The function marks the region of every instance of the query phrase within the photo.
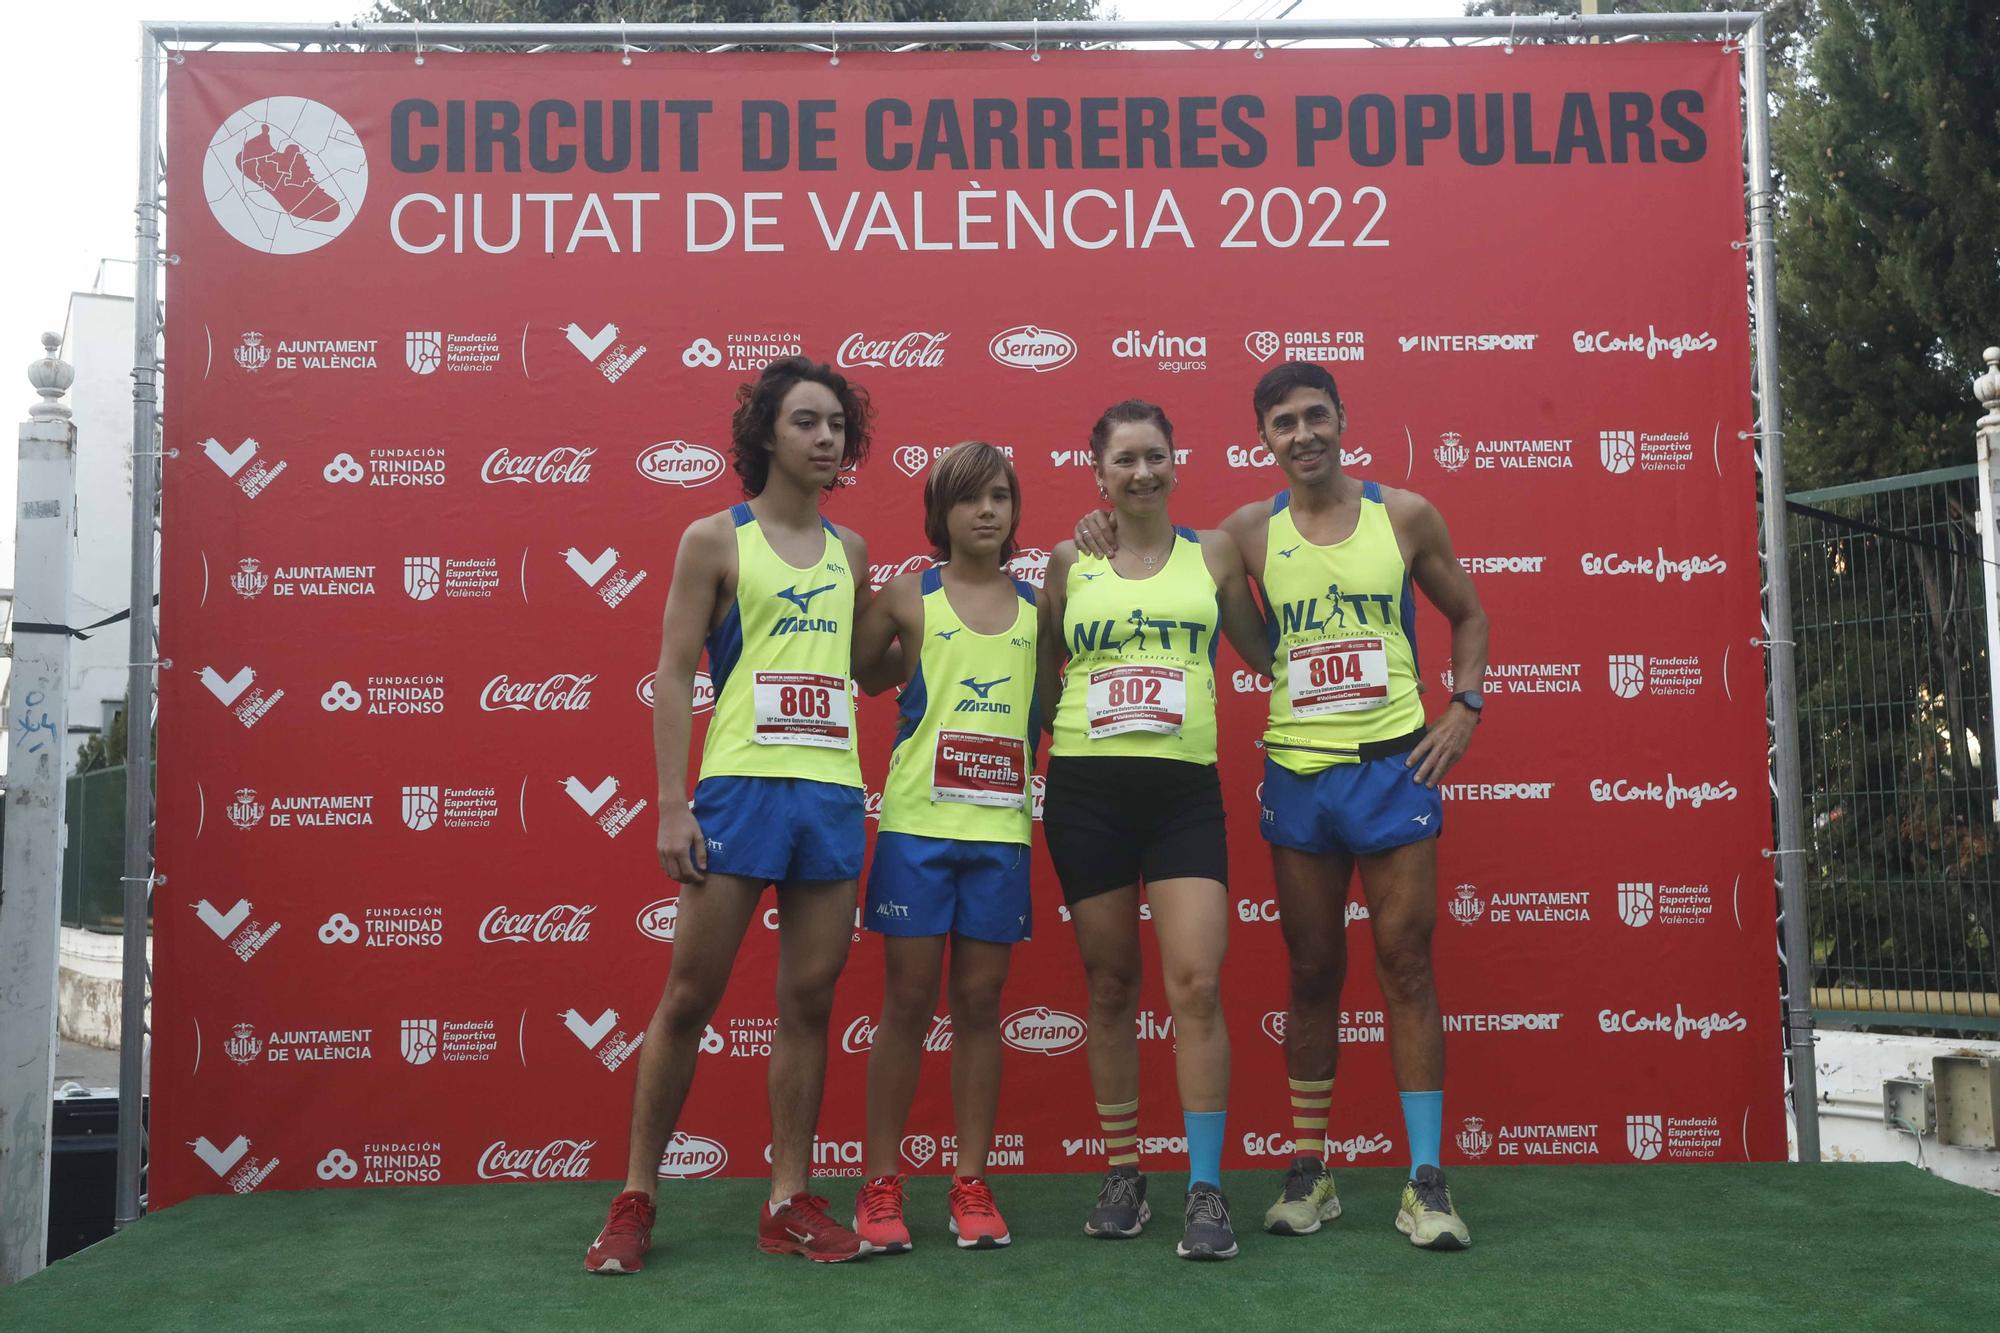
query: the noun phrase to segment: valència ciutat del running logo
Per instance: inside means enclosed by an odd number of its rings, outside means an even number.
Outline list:
[[[364,199],[368,181],[367,155],[355,131],[343,117],[321,103],[294,96],[277,96],[250,103],[226,119],[215,132],[204,161],[203,192],[220,226],[243,245],[266,254],[289,255],[313,251],[337,238],[355,220]]]

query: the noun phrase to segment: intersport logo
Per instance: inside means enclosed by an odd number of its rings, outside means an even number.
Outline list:
[[[1087,1025],[1080,1017],[1042,1006],[1016,1011],[1003,1021],[1001,1032],[1003,1043],[1022,1052],[1056,1056],[1079,1050],[1087,1041]]]
[[[513,913],[504,905],[493,907],[481,921],[478,937],[481,942],[554,943],[581,943],[589,940],[590,918],[596,909],[595,905],[555,904],[539,912]]]
[[[513,1148],[503,1139],[491,1144],[479,1155],[476,1172],[479,1179],[583,1180],[588,1177],[590,1169],[590,1150],[596,1146],[596,1141],[559,1138],[539,1147]]]
[[[907,369],[936,369],[943,364],[948,333],[931,331],[911,331],[894,338],[871,338],[861,332],[852,333],[839,345],[836,364],[844,368],[865,367]]]
[[[482,464],[481,477],[486,484],[582,484],[590,481],[591,461],[597,451],[595,447],[559,446],[541,454],[515,454],[503,447],[490,454]]]
[[[640,475],[655,483],[690,488],[708,483],[723,473],[726,463],[721,453],[707,446],[676,439],[655,444],[638,455],[635,465]]]
[[[728,1164],[727,1148],[716,1140],[677,1131],[663,1151],[657,1169],[658,1177],[670,1179],[704,1179],[718,1175]]]
[[[590,686],[597,678],[595,674],[558,673],[540,681],[527,680],[516,681],[504,673],[489,680],[480,693],[480,706],[483,711],[579,712],[588,710],[591,702]]]
[[[1009,367],[1043,373],[1058,369],[1074,360],[1079,347],[1074,338],[1060,332],[1025,323],[996,333],[989,343],[989,353],[996,362]]]

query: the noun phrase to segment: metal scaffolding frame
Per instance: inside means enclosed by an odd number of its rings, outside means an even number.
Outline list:
[[[1461,45],[1501,46],[1678,37],[1719,37],[1741,55],[1746,118],[1744,152],[1756,421],[1753,437],[1764,496],[1785,495],[1776,335],[1774,221],[1764,13],[1731,12],[1471,18],[1256,20],[1193,22],[1051,22],[804,24],[279,24],[149,21],[142,24],[134,389],[132,552],[123,1034],[116,1222],[121,1228],[140,1217],[141,1059],[150,986],[145,939],[150,892],[165,881],[153,868],[152,722],[156,707],[154,671],[172,666],[160,659],[154,599],[160,500],[161,265],[178,262],[161,248],[167,164],[161,134],[166,62],[179,63],[183,52],[227,45],[286,51],[409,51],[419,65],[428,51],[617,49],[628,62],[647,53],[787,49],[826,53],[836,63],[843,48],[908,52],[946,44],[1022,52],[1039,62],[1043,48],[1098,49],[1145,42],[1262,53],[1307,42],[1350,41],[1380,46]],[[1799,1161],[1818,1160],[1799,752],[1785,506],[1765,504],[1760,532],[1768,677],[1770,772],[1776,816],[1776,867],[1788,1090]]]

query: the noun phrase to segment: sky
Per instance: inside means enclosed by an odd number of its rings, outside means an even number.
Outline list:
[[[35,399],[25,380],[26,365],[39,357],[42,331],[63,332],[69,292],[98,289],[127,294],[132,290],[137,161],[138,65],[141,19],[172,15],[200,19],[281,22],[347,21],[366,8],[366,0],[185,0],[185,10],[173,0],[98,0],[86,8],[49,5],[9,6],[7,39],[0,43],[0,114],[6,123],[29,128],[0,140],[0,179],[16,182],[18,205],[0,214],[0,384],[13,386],[0,400],[17,424]],[[1246,19],[1282,11],[1289,0],[1114,0],[1121,17],[1133,20]],[[1462,0],[1298,0],[1292,18],[1462,16]],[[0,587],[12,584],[12,523],[0,524]],[[14,479],[12,467],[0,467],[0,514],[11,514]]]

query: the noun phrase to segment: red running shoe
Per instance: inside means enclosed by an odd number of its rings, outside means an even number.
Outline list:
[[[994,1249],[1007,1246],[1012,1238],[996,1206],[990,1189],[982,1177],[956,1177],[949,1193],[950,1227],[960,1248]]]
[[[799,1254],[818,1262],[843,1262],[859,1258],[869,1253],[869,1247],[855,1232],[838,1224],[825,1211],[829,1201],[800,1190],[774,1212],[765,1205],[760,1218],[758,1248],[768,1254]]]
[[[898,1254],[912,1251],[913,1245],[903,1216],[904,1176],[891,1174],[866,1181],[857,1197],[854,1230],[873,1253]]]
[[[628,1191],[619,1194],[612,1202],[607,1222],[589,1249],[585,1264],[586,1273],[631,1274],[641,1271],[645,1254],[650,1249],[652,1228],[656,1215],[655,1203],[642,1192]]]

